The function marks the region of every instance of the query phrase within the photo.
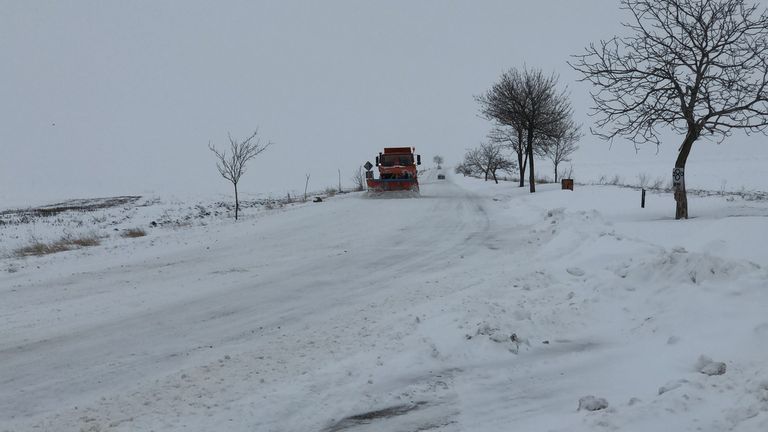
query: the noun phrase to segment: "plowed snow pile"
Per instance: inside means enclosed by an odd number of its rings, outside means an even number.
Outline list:
[[[148,235],[133,239],[103,235],[101,245],[43,256],[17,257],[12,251],[38,231],[58,239],[57,226],[72,227],[72,218],[88,223],[80,213],[63,212],[29,226],[0,224],[4,238],[13,240],[0,264],[0,431],[502,431],[768,431],[768,202],[731,196],[690,197],[691,220],[672,221],[674,201],[668,194],[650,194],[647,208],[640,210],[638,190],[605,186],[577,186],[573,193],[542,184],[534,196],[515,186],[454,177],[439,181],[426,174],[418,198],[370,199],[351,193],[314,203],[252,212],[236,223],[211,214],[169,227],[145,225],[163,214],[183,214],[168,203],[143,199],[107,214],[122,226],[145,226]]]

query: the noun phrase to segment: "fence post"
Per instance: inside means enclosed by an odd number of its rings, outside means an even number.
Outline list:
[[[645,208],[645,203],[646,191],[643,187],[641,194],[641,208]]]

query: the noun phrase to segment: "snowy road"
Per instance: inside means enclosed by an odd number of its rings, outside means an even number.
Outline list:
[[[299,385],[307,374],[318,374],[351,357],[373,351],[378,357],[414,324],[416,307],[464,288],[450,281],[458,275],[472,273],[471,258],[491,256],[500,237],[490,221],[485,206],[488,199],[473,195],[450,183],[423,184],[421,199],[366,199],[359,196],[338,197],[327,202],[222,228],[217,232],[185,232],[184,244],[161,245],[165,239],[144,241],[125,257],[123,251],[99,252],[59,266],[47,265],[4,284],[0,357],[0,418],[21,423],[44,416],[50,421],[71,421],[72,412],[90,409],[115,421],[132,417],[146,427],[161,419],[165,427],[176,425],[173,416],[183,417],[188,410],[204,417],[205,412],[196,410],[198,399],[269,397],[269,409],[236,415],[243,421],[280,429],[303,398],[299,393],[284,401],[274,392],[307,390]],[[196,391],[204,392],[187,403],[173,398],[189,396]],[[318,417],[301,420],[320,425],[329,420]],[[330,409],[317,407],[316,417]],[[52,412],[59,412],[63,419],[50,418]],[[90,419],[86,410],[76,417]],[[67,272],[70,263],[80,271]]]
[[[28,259],[14,271],[0,272],[0,431],[336,431],[501,431],[644,430],[763,431],[768,423],[768,378],[762,366],[768,359],[768,321],[764,312],[768,299],[768,254],[755,232],[765,231],[768,204],[757,202],[691,200],[703,216],[681,225],[663,218],[667,208],[653,195],[644,214],[634,210],[634,194],[620,189],[583,188],[571,193],[543,185],[535,196],[515,187],[458,179],[439,181],[426,179],[420,199],[366,198],[356,193],[250,216],[240,221],[151,232],[146,238],[115,241],[98,247]],[[696,371],[700,353],[729,363],[727,375],[710,377]],[[610,409],[594,412],[577,411],[577,400],[592,394],[609,399]]]

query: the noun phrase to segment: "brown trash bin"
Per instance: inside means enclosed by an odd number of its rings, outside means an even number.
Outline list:
[[[561,182],[561,186],[562,190],[573,190],[574,188],[574,184],[573,179],[562,179]]]

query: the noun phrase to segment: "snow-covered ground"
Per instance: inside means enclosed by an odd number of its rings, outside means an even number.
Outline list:
[[[0,225],[0,420],[0,431],[491,431],[510,430],[533,431],[767,431],[768,420],[768,202],[731,195],[690,197],[690,221],[671,220],[673,201],[669,194],[649,194],[646,209],[640,209],[640,191],[610,186],[579,186],[573,192],[542,184],[534,196],[510,183],[497,185],[451,175],[439,182],[432,170],[425,178],[420,199],[370,198],[358,193],[339,195],[318,203],[248,208],[236,224],[214,205],[143,199],[121,206]],[[90,229],[102,238],[102,245],[38,257],[18,258],[12,253],[31,237],[52,239]],[[124,238],[118,232],[131,227],[145,228],[146,237]]]

